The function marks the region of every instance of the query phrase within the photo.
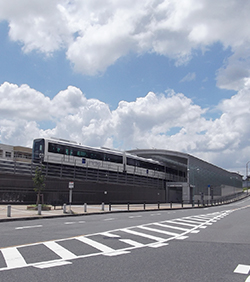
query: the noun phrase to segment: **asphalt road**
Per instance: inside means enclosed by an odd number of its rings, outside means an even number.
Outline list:
[[[0,222],[0,281],[8,282],[19,281],[40,281],[94,281],[144,281],[230,281],[238,282],[250,281],[250,237],[250,219],[249,215],[250,199],[247,198],[239,202],[223,206],[200,209],[117,213],[26,221]]]

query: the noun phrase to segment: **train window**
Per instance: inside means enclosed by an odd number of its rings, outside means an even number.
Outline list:
[[[64,146],[60,145],[57,145],[56,152],[56,153],[61,154],[65,154],[65,150]]]
[[[45,154],[44,153],[45,144],[44,139],[36,139],[35,141],[34,139],[32,153],[32,158],[34,161],[37,160],[41,160],[41,154]]]
[[[76,155],[80,157],[88,157],[85,151],[81,150],[78,150]]]
[[[69,147],[65,147],[65,154],[68,155],[73,155],[73,149]]]
[[[127,165],[130,165],[135,166],[135,160],[131,158],[127,158]]]
[[[57,145],[53,143],[48,143],[48,152],[51,152],[56,153],[56,147]]]
[[[123,163],[123,158],[124,157],[111,154],[107,154],[100,152],[99,152],[92,150],[80,149],[62,145],[61,144],[49,143],[48,146],[48,151],[53,153],[62,154],[71,155],[83,158],[88,158],[97,160],[113,162],[118,163]]]
[[[123,163],[123,157],[121,156],[110,154],[104,154],[104,161],[107,161],[117,163]]]

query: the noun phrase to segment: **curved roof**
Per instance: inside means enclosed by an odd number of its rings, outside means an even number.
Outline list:
[[[159,149],[135,149],[137,150],[132,150],[126,151],[129,153],[146,158],[149,158],[160,161],[165,163],[182,166],[187,166],[189,157],[189,155],[185,153],[174,151]]]

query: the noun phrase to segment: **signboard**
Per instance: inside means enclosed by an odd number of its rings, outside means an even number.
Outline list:
[[[74,182],[69,182],[69,189],[73,189],[74,187]]]

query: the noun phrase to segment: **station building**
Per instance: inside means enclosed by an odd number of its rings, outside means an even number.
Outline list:
[[[232,197],[238,193],[242,192],[242,176],[238,173],[228,171],[188,154],[174,151],[153,149],[138,149],[127,151],[130,153],[142,157],[157,160],[162,162],[167,166],[166,181],[166,202],[178,202],[182,201],[188,203],[193,201],[204,200],[204,201],[216,199],[222,197]]]
[[[68,194],[68,183],[73,179],[75,182],[74,194],[77,195],[75,201],[92,203],[99,202],[128,202],[132,203],[143,202],[179,202],[190,203],[204,200],[207,201],[228,197],[234,197],[243,190],[242,179],[242,175],[234,172],[230,172],[219,167],[188,154],[169,150],[147,149],[128,150],[127,152],[138,156],[159,161],[165,164],[166,168],[166,175],[165,179],[149,178],[149,177],[109,171],[104,171],[96,169],[85,169],[80,172],[78,168],[74,167],[47,164],[46,167],[46,191],[43,193],[48,194],[48,202],[59,198],[66,199]],[[27,202],[32,200],[31,195],[33,195],[33,184],[31,176],[34,174],[34,167],[32,163],[32,149],[20,146],[15,146],[0,144],[0,202],[8,197],[11,198],[24,198]]]

